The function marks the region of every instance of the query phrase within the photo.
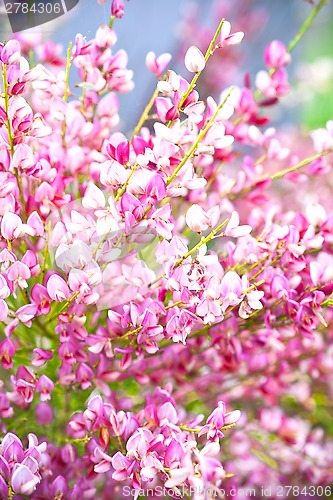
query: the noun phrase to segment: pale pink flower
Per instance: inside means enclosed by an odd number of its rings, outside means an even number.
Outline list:
[[[185,57],[185,65],[188,71],[195,73],[203,70],[205,66],[205,60],[204,56],[201,51],[197,47],[192,45],[187,51]]]
[[[55,274],[53,274],[49,279],[47,283],[47,291],[50,297],[58,302],[61,302],[65,300],[68,300],[70,295],[70,291],[67,284],[66,283],[59,275]]]
[[[245,33],[241,32],[237,32],[232,34],[230,34],[231,29],[231,25],[229,21],[224,21],[223,24],[221,31],[220,38],[220,43],[219,41],[220,46],[229,45],[235,45],[240,44],[243,39]]]
[[[149,70],[158,77],[161,76],[171,60],[172,56],[168,53],[164,53],[157,57],[155,53],[151,51],[147,54],[146,59],[146,65]]]
[[[31,277],[31,274],[28,266],[21,262],[15,262],[15,263],[11,265],[9,269],[7,274],[8,280],[14,282],[14,284],[18,286],[22,289],[28,287],[28,284],[26,280]]]
[[[200,205],[194,204],[188,210],[186,214],[186,222],[189,227],[193,231],[200,233],[208,228],[210,223],[210,219],[206,212],[202,208]]]
[[[240,227],[239,222],[240,222],[238,213],[236,211],[232,212],[232,213],[228,223],[224,232],[225,235],[228,236],[236,238],[244,236],[248,234],[252,231],[252,227],[248,225],[241,225]]]

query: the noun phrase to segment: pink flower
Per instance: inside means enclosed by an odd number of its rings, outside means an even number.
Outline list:
[[[236,211],[232,212],[232,213],[228,223],[224,232],[225,235],[227,236],[236,238],[244,236],[248,234],[252,231],[252,227],[248,225],[239,225],[239,217],[238,213]]]
[[[185,57],[185,65],[188,71],[195,73],[203,70],[205,66],[205,59],[202,53],[197,47],[192,45],[187,51]]]
[[[61,302],[65,300],[68,300],[70,296],[70,291],[67,284],[66,283],[61,277],[55,274],[53,274],[49,279],[47,283],[47,291],[50,297],[54,300]]]
[[[44,365],[48,360],[52,359],[53,355],[54,354],[50,351],[43,350],[39,348],[35,348],[33,351],[36,356],[31,362],[33,366],[39,367]]]
[[[147,54],[146,59],[146,65],[149,70],[158,77],[161,76],[169,63],[172,57],[170,53],[164,53],[157,57],[155,53],[151,51]]]
[[[265,96],[270,97],[280,97],[286,94],[289,90],[288,80],[288,76],[286,72],[283,68],[279,68],[271,77],[268,72],[263,70],[258,72],[256,76],[255,82],[257,87]]]
[[[35,304],[37,305],[38,309],[37,308],[38,314],[48,314],[50,311],[50,306],[51,298],[48,293],[46,287],[38,283],[37,283],[32,287],[31,292],[31,301]]]
[[[248,318],[254,311],[259,310],[263,308],[263,304],[259,301],[264,297],[264,292],[262,291],[255,290],[248,292],[245,296],[245,298],[240,307],[239,312],[240,317],[244,319]]]
[[[131,473],[131,469],[130,466],[132,465],[132,461],[128,458],[118,451],[112,458],[111,462],[112,466],[115,470],[112,475],[112,478],[116,480],[117,481],[122,481],[127,479]]]
[[[186,222],[189,227],[193,231],[200,233],[205,230],[209,227],[215,226],[219,218],[220,213],[218,206],[213,207],[206,212],[202,208],[199,204],[193,204],[188,210],[186,214]]]
[[[165,80],[162,80],[158,82],[157,86],[159,91],[164,93],[166,94],[170,94],[179,91],[181,83],[180,76],[176,74],[173,70],[168,70],[167,73]]]
[[[122,18],[124,14],[124,1],[122,0],[112,0],[111,7],[111,15],[116,17],[117,18]]]
[[[171,101],[169,99],[162,97],[157,97],[154,102],[157,114],[160,120],[164,123],[177,119],[179,116],[179,111],[177,106],[173,105]]]
[[[1,233],[4,238],[8,240],[13,240],[11,239],[17,238],[21,236],[27,232],[26,229],[30,232],[28,233],[33,234],[33,230],[29,228],[23,224],[21,218],[17,215],[13,213],[5,213],[1,221]]]
[[[146,194],[148,198],[148,202],[149,204],[153,204],[165,198],[166,192],[166,185],[164,180],[162,176],[158,174],[156,174],[150,178],[146,187]]]
[[[15,314],[20,321],[30,327],[31,325],[31,320],[36,316],[37,312],[37,305],[33,304],[27,304],[17,309],[17,310]]]
[[[243,299],[242,294],[243,288],[241,279],[237,273],[233,271],[228,271],[223,277],[221,282],[222,304],[222,310],[224,311],[230,306],[235,306],[239,304]]]
[[[0,58],[2,62],[9,65],[16,64],[20,61],[21,54],[21,50],[20,43],[16,40],[12,39],[7,42],[2,48]]]
[[[82,389],[85,390],[90,387],[91,387],[93,378],[94,378],[94,373],[92,369],[85,363],[80,363],[77,368],[76,371],[75,376],[75,380],[76,382],[81,384]]]
[[[243,40],[244,34],[243,32],[238,32],[231,34],[230,33],[231,29],[231,25],[229,21],[224,21],[223,24],[220,35],[220,43],[219,41],[220,46],[229,45],[235,45],[239,44]]]
[[[31,277],[31,274],[29,269],[28,266],[21,262],[16,262],[9,267],[8,274],[7,273],[8,280],[14,282],[14,286],[15,285],[19,286],[21,289],[29,287],[28,286],[28,284],[26,280]]]
[[[42,221],[39,215],[36,211],[33,211],[29,216],[27,220],[27,225],[31,227],[32,228],[34,232],[34,236],[43,236],[44,234],[44,226]]]
[[[9,310],[7,305],[5,301],[4,300],[0,300],[0,321],[4,321],[7,318]]]
[[[207,419],[205,427],[204,425],[199,433],[199,436],[207,433],[207,436],[209,439],[222,438],[224,437],[223,433],[220,429],[226,425],[234,424],[238,421],[242,413],[238,410],[226,413],[226,407],[223,401],[219,401],[216,409],[211,413]]]
[[[3,275],[1,273],[0,275],[0,300],[2,300],[8,298],[10,294],[10,290],[7,284],[7,282]]]
[[[278,40],[274,40],[267,45],[264,52],[264,57],[265,65],[269,68],[277,68],[288,65],[291,61],[291,57],[284,44]]]
[[[124,165],[129,161],[130,147],[129,142],[126,138],[122,133],[114,133],[111,137],[109,142],[107,143],[106,148],[108,155],[122,165]]]
[[[54,384],[52,380],[44,374],[39,377],[39,378],[36,383],[35,390],[40,393],[40,397],[43,402],[50,400],[51,398],[50,391],[51,393],[54,389]]]
[[[30,469],[26,466],[22,464],[15,464],[12,475],[11,479],[11,483],[13,491],[18,494],[27,495],[31,495],[35,490],[37,485],[40,481],[40,477],[38,477],[32,473]]]
[[[53,420],[54,416],[52,407],[46,402],[40,402],[36,404],[35,410],[36,418],[39,425],[43,426],[45,425],[49,425]]]
[[[1,362],[4,369],[11,369],[13,366],[12,358],[13,358],[16,352],[16,348],[14,344],[10,338],[5,338],[0,344],[0,352]]]

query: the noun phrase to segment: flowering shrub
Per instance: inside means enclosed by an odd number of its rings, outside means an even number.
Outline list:
[[[255,487],[259,499],[264,488],[292,484],[304,498],[315,496],[309,488],[328,487],[333,480],[333,430],[328,411],[332,390],[333,218],[330,187],[332,182],[330,154],[333,150],[333,121],[304,139],[294,132],[292,138],[270,126],[264,109],[277,104],[289,90],[287,69],[294,46],[326,1],[320,0],[289,47],[274,39],[264,50],[264,68],[242,87],[220,88],[220,97],[201,100],[195,86],[209,59],[242,42],[244,34],[222,19],[204,55],[196,45],[189,46],[184,58],[186,69],[194,75],[189,81],[169,68],[171,56],[147,54],[147,67],[158,79],[155,91],[130,138],[116,130],[119,122],[117,94],[132,91],[133,83],[125,51],[115,49],[117,38],[112,23],[125,14],[122,0],[112,1],[110,26],[101,26],[89,42],[79,33],[64,58],[55,44],[17,34],[0,48],[3,82],[0,109],[0,300],[2,380],[0,386],[1,443],[0,448],[0,497],[43,499],[123,499],[129,491],[135,499],[162,486],[168,499],[184,494],[199,500],[241,487]],[[69,87],[69,73],[76,67],[79,82]],[[282,496],[274,489],[271,498]]]

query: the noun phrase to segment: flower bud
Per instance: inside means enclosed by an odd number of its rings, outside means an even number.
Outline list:
[[[195,73],[203,70],[205,66],[205,60],[203,55],[201,51],[195,46],[191,46],[187,51],[185,57],[185,65],[188,70],[189,71]]]
[[[124,4],[123,0],[113,0],[111,6],[111,15],[117,18],[122,18],[124,14]]]

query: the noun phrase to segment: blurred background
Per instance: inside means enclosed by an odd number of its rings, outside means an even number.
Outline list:
[[[249,72],[252,76],[263,67],[263,50],[266,44],[273,39],[279,39],[288,45],[314,6],[305,0],[132,0],[125,2],[125,17],[114,24],[118,37],[116,49],[124,48],[128,54],[129,60],[128,67],[134,71],[135,90],[129,95],[120,96],[122,127],[125,131],[132,129],[154,89],[155,79],[145,66],[145,56],[151,50],[158,55],[168,51],[174,56],[170,67],[187,75],[181,58],[190,44],[197,44],[204,52],[221,18],[225,16],[232,24],[232,29],[245,31],[245,38],[240,47],[233,47],[212,62],[212,70],[201,84],[203,94],[210,94],[217,97],[225,87],[231,84],[242,85],[244,73]],[[333,1],[329,0],[306,35],[293,53],[293,62],[289,70],[290,78],[294,85],[292,93],[285,99],[275,119],[287,121],[302,121],[306,129],[321,126],[333,116]],[[70,12],[58,19],[24,32],[32,36],[37,32],[63,46],[64,54],[68,45],[78,32],[90,39],[94,37],[97,28],[102,24],[109,24],[110,14],[110,1],[101,5],[95,0],[80,0],[79,4]],[[10,26],[1,0],[1,39],[6,40],[10,35]],[[73,83],[76,76],[72,73]]]

